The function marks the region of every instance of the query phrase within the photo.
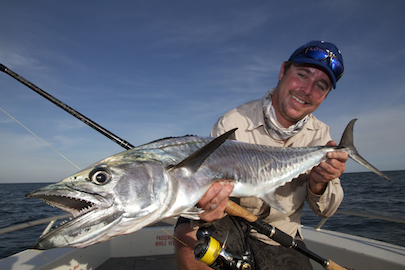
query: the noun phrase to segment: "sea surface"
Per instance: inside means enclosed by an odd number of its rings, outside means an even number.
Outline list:
[[[391,182],[381,178],[370,172],[362,173],[344,173],[341,177],[341,182],[346,195],[339,209],[350,211],[363,212],[376,215],[381,215],[405,219],[405,171],[390,171],[384,173],[396,182]],[[23,184],[0,184],[0,228],[66,213],[62,210],[52,207],[37,199],[27,198],[23,195],[48,184],[44,183],[27,183]],[[362,217],[349,216],[341,214],[336,214],[323,225],[322,229],[337,231],[387,242],[405,247],[405,224]],[[40,235],[48,224],[43,224],[32,227],[0,235],[0,259],[24,250],[31,246]],[[303,211],[302,224],[309,226],[316,226],[321,220],[306,206]]]

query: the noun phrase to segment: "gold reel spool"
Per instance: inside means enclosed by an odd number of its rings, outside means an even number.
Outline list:
[[[217,258],[222,248],[220,244],[217,240],[210,236],[211,237],[204,237],[199,240],[196,245],[194,250],[195,258],[209,266],[213,264]]]

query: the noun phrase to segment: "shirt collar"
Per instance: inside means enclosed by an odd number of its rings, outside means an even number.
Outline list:
[[[265,125],[263,111],[263,98],[256,103],[256,107],[254,109],[254,114],[253,114],[251,119],[249,119],[249,124],[247,129],[250,131],[251,131]],[[266,96],[271,92],[273,92],[275,88],[273,88],[269,90],[264,96]]]
[[[256,103],[256,107],[254,108],[254,112],[250,120],[249,118],[249,124],[247,128],[250,132],[251,131],[258,128],[262,126],[264,126],[265,123],[262,106],[263,108],[263,98],[257,101],[260,101]],[[304,128],[304,129],[313,130],[318,130],[322,127],[319,121],[312,121],[314,117],[311,113],[309,116],[311,120],[311,122],[309,119]],[[264,96],[264,97],[275,90],[275,88],[271,88]]]

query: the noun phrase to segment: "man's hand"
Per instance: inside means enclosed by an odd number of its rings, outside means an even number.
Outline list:
[[[202,208],[205,212],[199,215],[201,219],[207,222],[211,222],[223,218],[225,214],[225,210],[228,200],[228,198],[232,191],[234,187],[233,182],[228,181],[224,180],[219,182],[214,183],[200,200],[197,205]]]
[[[324,162],[320,163],[318,166],[313,168],[309,175],[309,187],[311,191],[315,194],[321,195],[325,191],[327,183],[332,180],[339,177],[345,170],[345,164],[348,158],[348,154],[343,152],[329,152],[327,155],[328,159]],[[330,146],[335,146],[337,145],[335,141],[330,141],[325,145]]]

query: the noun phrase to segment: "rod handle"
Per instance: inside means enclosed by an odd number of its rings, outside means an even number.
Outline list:
[[[252,223],[256,225],[260,225],[265,224],[254,215],[247,210],[230,200],[229,199],[225,211],[228,215],[237,216],[243,218]],[[265,234],[274,240],[280,243],[286,247],[290,247],[293,240],[290,236],[275,228],[276,233],[270,237],[270,235]],[[345,269],[329,259],[328,260],[329,264],[323,268],[330,270],[341,270]],[[322,264],[327,263],[325,259],[320,258],[317,262]],[[299,246],[300,247],[298,251],[302,253],[303,247]],[[313,259],[313,256],[307,255],[306,251],[305,254]],[[320,256],[313,254],[318,257]]]
[[[254,215],[234,202],[230,200],[229,199],[225,210],[225,212],[228,214],[232,216],[237,216],[245,219],[249,221],[250,222],[255,222],[258,218]]]
[[[326,268],[325,266],[325,269],[332,270],[347,270],[347,268],[345,268],[339,265],[332,261],[333,260],[328,259],[329,264]]]

